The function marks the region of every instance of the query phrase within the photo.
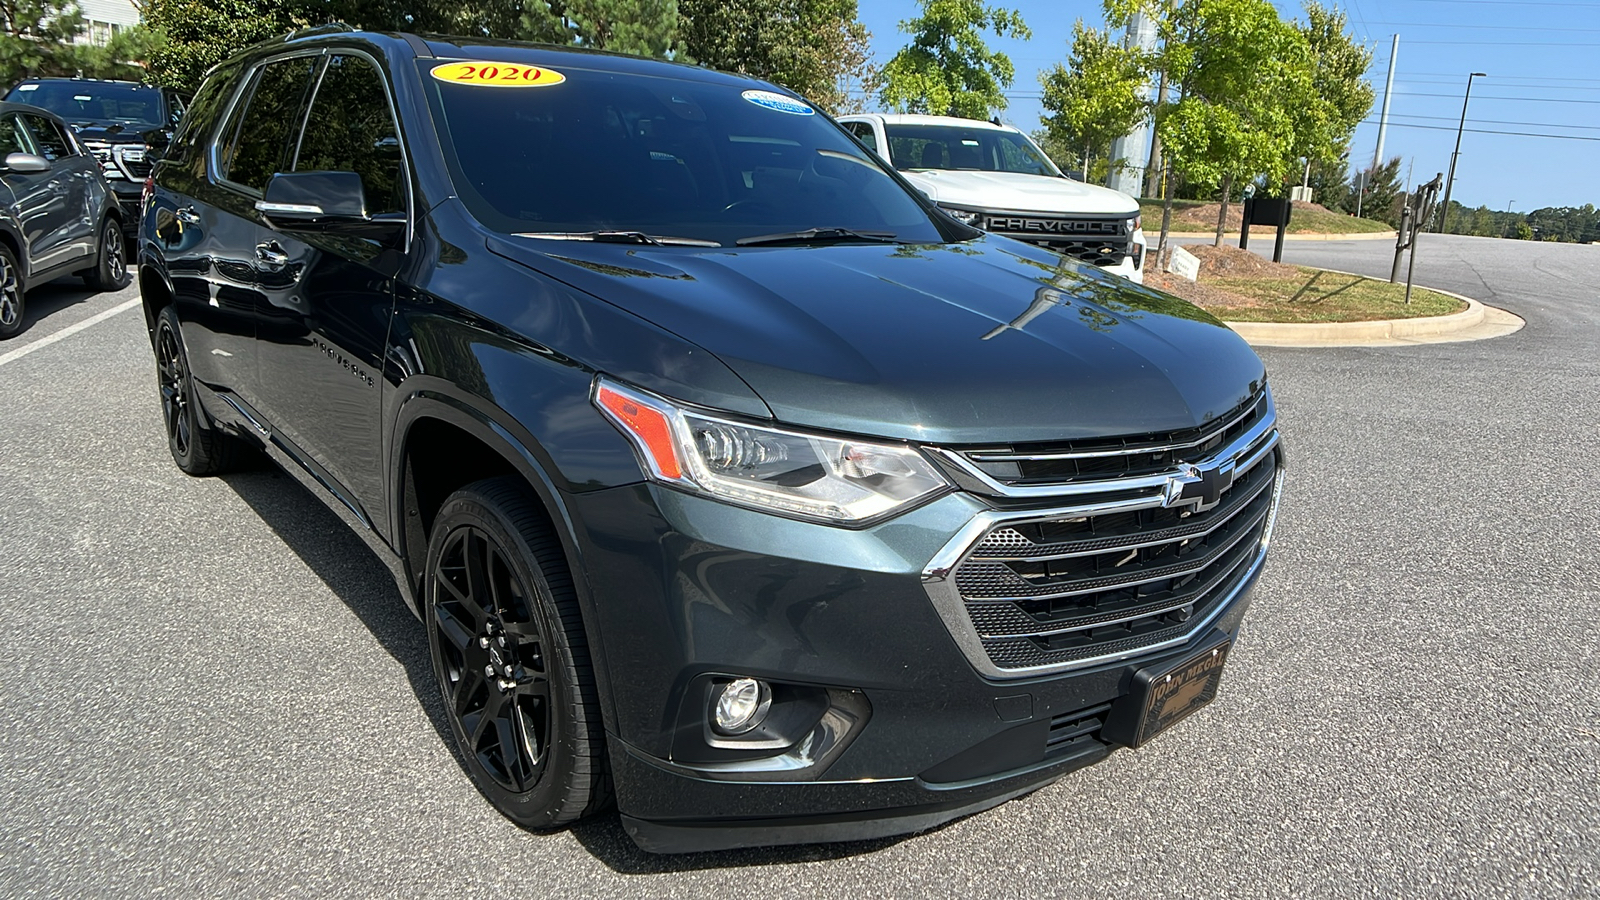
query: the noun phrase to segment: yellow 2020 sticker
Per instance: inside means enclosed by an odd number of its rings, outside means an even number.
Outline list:
[[[478,86],[507,87],[535,87],[556,85],[566,81],[565,76],[559,72],[530,65],[488,61],[469,61],[445,64],[431,69],[431,75],[440,81]]]

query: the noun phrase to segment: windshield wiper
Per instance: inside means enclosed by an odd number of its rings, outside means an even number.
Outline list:
[[[856,241],[876,243],[899,243],[894,232],[870,231],[860,231],[837,227],[824,227],[791,232],[778,233],[740,238],[734,242],[739,246],[748,246],[793,243],[814,243],[848,241]]]
[[[637,231],[613,230],[582,232],[517,233],[515,236],[539,239],[584,241],[610,243],[640,244],[661,246],[666,245],[708,247],[718,247],[722,246],[719,242],[695,238],[661,235],[652,235]]]

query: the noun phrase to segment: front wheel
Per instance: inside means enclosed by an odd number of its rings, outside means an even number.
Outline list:
[[[598,696],[576,598],[561,548],[526,488],[517,478],[496,478],[471,484],[445,499],[432,526],[425,575],[425,601],[430,650],[445,711],[465,765],[477,788],[500,812],[523,828],[544,829],[565,825],[609,801]]]
[[[24,290],[15,255],[6,244],[0,243],[0,339],[11,337],[22,329],[24,309]]]
[[[126,263],[126,243],[118,222],[108,216],[101,225],[96,267],[83,277],[85,284],[95,290],[105,292],[121,290],[129,284],[130,278]]]
[[[203,427],[200,418],[204,413],[197,402],[176,312],[170,305],[163,308],[158,316],[155,340],[158,381],[164,425],[172,458],[183,472],[196,476],[219,474],[232,468],[241,449],[238,440],[209,427]]]

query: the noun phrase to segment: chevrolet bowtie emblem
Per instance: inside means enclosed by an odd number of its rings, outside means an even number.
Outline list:
[[[1178,473],[1169,476],[1163,492],[1163,506],[1170,507],[1193,505],[1198,513],[1213,508],[1219,504],[1222,495],[1233,485],[1235,462],[1231,460],[1219,464],[1207,467],[1184,465]]]

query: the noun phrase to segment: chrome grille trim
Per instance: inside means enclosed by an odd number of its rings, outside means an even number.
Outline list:
[[[1280,468],[1273,477],[1271,502],[1255,553],[1246,557],[1242,574],[1236,568],[1223,576],[1219,583],[1236,578],[1235,585],[1188,629],[1174,638],[1041,666],[1002,668],[994,663],[972,621],[966,603],[949,574],[986,533],[996,526],[1082,515],[1087,507],[1067,507],[1044,511],[1009,513],[980,513],[924,568],[924,587],[942,620],[974,669],[994,681],[1042,676],[1117,662],[1181,646],[1208,628],[1231,608],[1262,568],[1274,532],[1285,474]],[[1052,629],[1042,628],[1035,635]]]
[[[1153,505],[1160,505],[1161,491],[1171,478],[1182,471],[1176,466],[1153,474],[1129,477],[1034,485],[1009,485],[990,476],[962,453],[946,448],[930,448],[933,454],[982,486],[987,493],[1008,498],[1029,499],[1060,498],[1136,490],[1152,490],[1149,500]],[[1226,447],[1212,455],[1217,459],[1249,459],[1252,466],[1267,454],[1278,442],[1275,406],[1269,394],[1266,400],[1268,407],[1258,423]],[[1235,470],[1241,474],[1247,466],[1241,461]]]
[[[1157,473],[1057,484],[1007,485],[985,474],[971,457],[943,448],[930,449],[939,460],[957,469],[970,488],[1009,498],[1053,498],[1061,503],[1048,509],[984,511],[973,517],[924,567],[923,584],[936,610],[974,668],[988,678],[1001,680],[1037,676],[1113,663],[1183,645],[1223,616],[1259,573],[1274,529],[1284,480],[1280,458],[1267,473],[1246,484],[1259,465],[1278,454],[1280,439],[1270,392],[1186,448],[1201,446],[1258,415],[1260,419],[1224,447]],[[1192,463],[1205,470],[1231,470],[1232,476],[1215,499],[1175,490]],[[1124,552],[1137,553],[1144,568],[1117,573],[1118,558],[1066,563],[1063,568],[1039,564]],[[1170,558],[1172,550],[1145,551],[1181,542],[1219,541],[1190,559]],[[1132,519],[1091,521],[1081,529],[1070,520],[1134,514]],[[1183,522],[1192,513],[1199,521]]]
[[[1262,512],[1247,523],[1241,532],[1195,560],[1131,573],[1126,576],[1107,576],[1091,579],[1078,579],[1071,590],[1011,595],[983,595],[963,594],[967,602],[1013,602],[1057,599],[1126,588],[1199,573],[1223,556],[1248,535],[1268,512]],[[1236,524],[1232,518],[1217,526]],[[1026,586],[1028,580],[1012,574]],[[957,578],[958,588],[961,581],[959,573]]]
[[[1239,413],[1198,439],[1186,442],[1172,443],[1153,442],[1115,450],[1033,454],[996,451],[975,451],[964,454],[968,459],[977,462],[1035,461],[1103,458],[1175,451],[1197,447],[1209,442],[1249,417],[1255,415],[1264,398],[1256,397],[1246,403]]]

